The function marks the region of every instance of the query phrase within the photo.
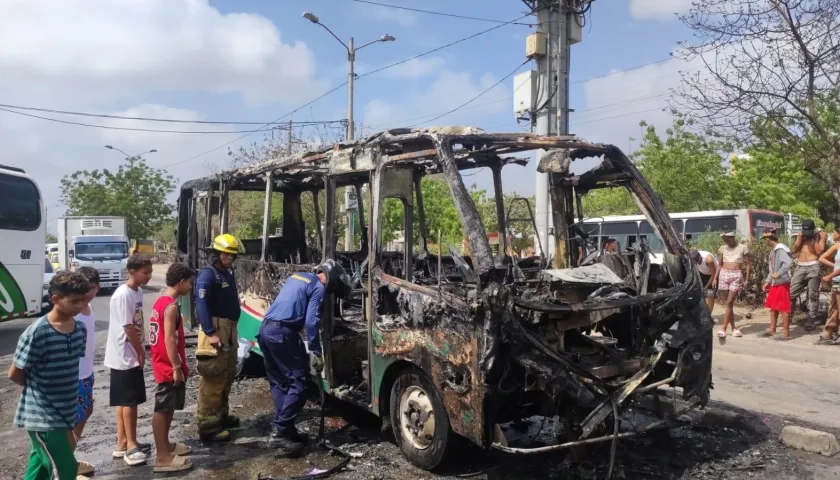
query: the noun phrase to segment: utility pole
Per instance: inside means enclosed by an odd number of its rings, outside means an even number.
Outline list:
[[[292,154],[292,147],[293,139],[292,130],[293,124],[292,120],[289,120],[288,129],[288,137],[287,141],[288,143],[287,147],[288,151],[288,155],[291,156]]]
[[[387,34],[383,35],[379,38],[356,48],[354,42],[354,38],[350,37],[349,42],[346,44],[324,24],[320,22],[319,18],[310,12],[304,12],[303,17],[313,23],[321,26],[325,29],[338,41],[346,48],[348,56],[348,104],[346,134],[346,141],[354,140],[354,86],[355,76],[354,67],[356,51],[378,42],[388,42],[396,40],[394,36]],[[348,186],[345,190],[345,213],[346,217],[345,242],[345,250],[348,251],[352,250],[354,241],[354,224],[353,217],[358,205],[358,199],[352,202],[351,195],[351,191]],[[357,193],[361,190],[356,189]]]
[[[569,135],[569,89],[570,45],[580,41],[580,27],[576,13],[569,5],[579,8],[593,0],[535,0],[535,8],[538,20],[536,38],[538,42],[545,42],[544,54],[535,56],[538,78],[532,96],[534,100],[534,133],[553,136]],[[552,209],[549,192],[549,174],[536,172],[536,220],[537,234],[540,241],[535,246],[538,250],[541,244],[544,251],[539,253],[550,258],[554,253],[554,247],[551,216]],[[537,155],[537,165],[545,153],[542,149]]]

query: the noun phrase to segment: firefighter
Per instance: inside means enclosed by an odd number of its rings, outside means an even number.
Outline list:
[[[301,451],[307,441],[306,437],[298,432],[294,423],[304,406],[310,378],[310,369],[320,374],[324,366],[319,330],[321,322],[322,305],[325,295],[332,294],[339,298],[345,298],[350,292],[350,280],[341,265],[332,260],[328,260],[315,269],[314,273],[300,272],[289,277],[267,312],[260,328],[258,342],[264,357],[266,372],[275,405],[274,430],[269,437],[269,446],[277,448],[279,456],[293,455]],[[300,333],[304,329],[306,340],[311,357],[309,361]]]
[[[236,371],[238,338],[237,324],[240,314],[240,303],[232,267],[237,255],[242,252],[242,245],[237,238],[229,234],[223,234],[216,237],[208,252],[209,258],[208,265],[201,269],[196,278],[195,295],[195,309],[200,328],[196,352],[197,368],[200,378],[198,397],[197,422],[200,439],[207,441],[223,441],[231,438],[228,429],[239,426],[239,419],[229,414],[229,395]]]

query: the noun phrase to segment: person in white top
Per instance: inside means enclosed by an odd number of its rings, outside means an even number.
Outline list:
[[[152,263],[150,257],[144,254],[133,254],[127,260],[126,265],[129,275],[128,281],[117,289],[111,297],[109,326],[104,363],[110,370],[110,406],[116,407],[117,427],[117,444],[112,456],[116,458],[123,458],[127,465],[136,466],[146,462],[148,453],[151,449],[151,444],[137,442],[137,413],[138,405],[146,402],[146,389],[143,369],[145,364],[143,301],[143,292],[141,287],[150,281],[152,273]]]
[[[70,436],[71,447],[75,449],[82,435],[86,422],[92,414],[93,408],[94,366],[95,342],[95,325],[94,314],[91,303],[99,291],[100,278],[97,270],[91,267],[80,267],[77,272],[81,274],[90,282],[91,287],[87,295],[87,307],[74,318],[84,324],[88,333],[86,343],[84,357],[80,359],[79,372],[79,389],[75,423],[73,431]],[[86,476],[94,473],[95,469],[93,465],[87,462],[78,461],[78,475]]]
[[[691,258],[696,265],[701,278],[701,282],[703,286],[705,299],[711,313],[714,308],[716,292],[713,286],[717,273],[718,265],[717,259],[710,252],[701,250],[691,250]]]

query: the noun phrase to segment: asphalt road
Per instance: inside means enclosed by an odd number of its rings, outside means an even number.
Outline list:
[[[0,357],[14,353],[18,338],[29,325],[39,317],[30,317],[32,318],[19,319],[6,322],[0,323]],[[109,324],[109,311],[110,293],[97,296],[92,303],[95,317],[96,332],[107,332]],[[158,292],[147,292],[144,295],[144,318],[147,322],[153,304],[159,294]]]

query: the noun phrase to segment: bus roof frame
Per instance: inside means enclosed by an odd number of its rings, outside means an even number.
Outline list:
[[[383,165],[411,165],[429,175],[443,173],[439,163],[439,148],[446,146],[461,146],[453,151],[458,170],[513,164],[526,165],[529,159],[509,156],[513,154],[541,149],[548,150],[560,149],[573,151],[568,155],[571,159],[605,155],[610,149],[609,145],[593,143],[574,136],[549,137],[527,133],[488,133],[475,127],[454,126],[414,129],[406,128],[386,130],[360,139],[341,142],[312,151],[291,155],[280,155],[255,165],[227,171],[186,182],[182,185],[181,190],[219,190],[221,181],[227,181],[231,190],[265,190],[264,176],[273,171],[275,182],[274,191],[297,191],[318,190],[323,188],[323,177],[328,175],[336,178],[338,187],[364,182],[370,172]]]

